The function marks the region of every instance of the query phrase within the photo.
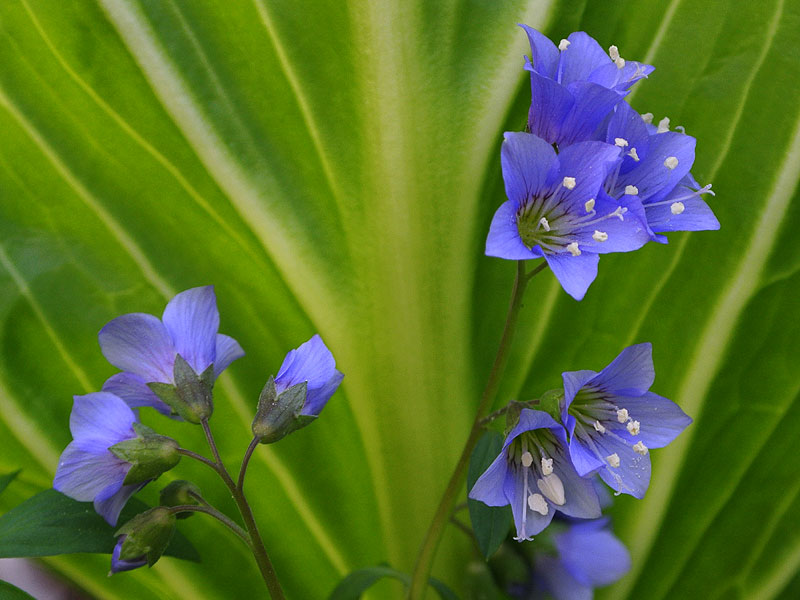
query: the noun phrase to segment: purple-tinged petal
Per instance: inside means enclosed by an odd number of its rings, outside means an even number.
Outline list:
[[[597,254],[584,253],[578,256],[558,254],[560,255],[545,254],[545,258],[550,268],[564,290],[576,300],[581,300],[596,277],[599,258]]]
[[[650,143],[647,155],[638,163],[637,167],[620,176],[617,181],[617,191],[628,185],[634,185],[638,190],[638,196],[645,205],[661,200],[674,189],[689,171],[694,162],[696,141],[693,137],[675,132],[666,132],[650,136]]]
[[[568,455],[554,457],[554,471],[560,478],[564,488],[564,495],[566,502],[562,505],[555,507],[566,515],[578,518],[596,518],[601,516],[601,510],[598,498],[591,480],[581,477],[575,469]],[[565,443],[564,452],[568,452]]]
[[[506,441],[504,445],[504,449],[517,437],[524,432],[542,428],[548,428],[556,431],[560,430],[563,432],[563,428],[547,413],[540,411],[526,408],[521,411],[518,422],[507,435]],[[563,439],[563,433],[560,438]]]
[[[96,392],[85,395],[74,397],[74,403],[70,418],[70,430],[75,440],[79,442],[86,441],[96,441],[106,448],[126,439],[130,439],[137,436],[131,427],[137,418],[128,405],[118,397],[108,392]]]
[[[108,452],[99,453],[89,452],[82,449],[73,441],[67,447],[61,455],[55,476],[53,485],[54,489],[78,501],[90,501],[105,488],[116,485],[118,489],[131,466]]]
[[[587,447],[588,442],[573,435],[569,445],[570,458],[576,471],[581,477],[585,477],[590,474],[606,466],[608,464]],[[574,417],[570,416],[573,421]]]
[[[132,560],[120,560],[121,549],[127,535],[121,535],[118,539],[112,553],[110,574],[113,574],[138,568],[147,565],[147,560],[146,556],[142,556],[141,558]]]
[[[525,481],[522,473],[506,478],[505,493],[510,502],[516,529],[518,541],[527,540],[544,530],[551,522],[555,513],[551,503],[547,500],[548,512],[543,515],[536,511],[531,509],[528,500],[529,494],[525,487]],[[532,492],[537,492],[536,482],[529,478],[528,485]]]
[[[542,257],[541,251],[528,249],[521,240],[517,224],[517,205],[515,201],[509,200],[500,206],[493,217],[486,243],[486,255],[512,260],[524,260]]]
[[[609,531],[603,527],[605,520],[573,525],[570,529],[553,537],[562,564],[575,580],[587,586],[600,587],[614,583],[630,570],[631,562],[629,552],[622,542]]]
[[[509,504],[510,500],[506,496],[504,491],[505,487],[506,478],[510,476],[506,454],[504,449],[496,458],[482,475],[477,480],[469,493],[469,498],[480,501],[489,506],[504,506]]]
[[[503,176],[507,197],[519,206],[532,196],[538,195],[546,190],[549,177],[558,164],[555,152],[551,145],[536,135],[522,132],[505,132],[504,141],[501,147],[501,160]]]
[[[649,454],[641,455],[634,451],[627,441],[618,436],[613,431],[609,430],[604,434],[593,438],[600,453],[606,460],[607,464],[599,472],[600,477],[616,492],[629,494],[639,499],[643,498],[649,485],[651,470],[650,458]],[[611,466],[610,459],[614,454],[619,461],[619,467]]]
[[[183,357],[196,373],[200,374],[216,360],[216,337],[219,326],[219,317],[213,285],[189,289],[178,294],[167,304],[162,317],[163,323],[173,340],[175,351]]]
[[[587,77],[587,81],[593,82],[606,87],[620,91],[627,91],[635,83],[641,79],[645,78],[655,70],[654,66],[634,61],[626,61],[624,67],[621,69],[614,63],[603,65],[599,67]]]
[[[538,31],[526,25],[520,24],[527,34],[531,48],[531,62],[525,67],[529,70],[532,70],[551,79],[555,79],[557,66],[559,61],[559,51],[553,42]]]
[[[620,173],[624,174],[637,167],[643,158],[648,155],[650,137],[645,123],[638,112],[632,109],[624,100],[616,105],[614,113],[609,122],[606,132],[606,142],[613,145],[620,139],[626,141],[628,146],[623,146],[623,162],[620,168]],[[636,161],[630,153],[635,150],[634,155],[640,160]]]
[[[110,486],[102,491],[94,500],[94,505],[95,511],[103,517],[110,525],[116,526],[120,513],[129,499],[137,492],[146,485],[147,481],[138,484],[114,486]]]
[[[103,385],[102,391],[112,394],[122,399],[130,408],[150,407],[154,408],[163,414],[169,416],[172,410],[162,401],[158,397],[147,385],[143,378],[132,373],[122,372],[114,375],[107,380]]]
[[[545,586],[555,600],[592,600],[594,596],[592,587],[582,584],[572,577],[560,560],[544,555],[536,557],[535,568],[535,574],[544,582]]]
[[[217,334],[216,339],[216,357],[214,363],[214,372],[215,380],[220,374],[226,368],[235,360],[243,357],[245,353],[237,341],[231,337],[223,334]]]
[[[588,224],[576,230],[574,239],[578,242],[580,248],[597,254],[632,251],[638,249],[651,240],[651,235],[644,209],[636,197],[626,196],[619,200],[612,199],[604,192],[600,190],[595,199],[595,210],[598,218],[607,217],[597,222]],[[616,214],[622,207],[625,211],[621,218],[609,215]]]
[[[276,388],[279,393],[288,388],[299,383],[307,382],[307,394],[305,403],[301,414],[314,416],[318,415],[328,400],[336,390],[343,379],[343,375],[335,368],[335,361],[331,352],[325,345],[319,335],[314,335],[311,339],[288,353],[275,379]]]
[[[625,93],[608,89],[596,84],[584,81],[575,81],[567,86],[568,92],[574,100],[571,110],[561,122],[558,128],[558,137],[553,140],[561,148],[576,142],[590,140],[612,110],[623,98]]]
[[[650,227],[654,232],[719,230],[720,226],[719,222],[710,207],[698,196],[684,198],[692,192],[678,185],[679,192],[669,194],[662,203],[655,206],[644,205],[647,220]],[[671,206],[671,202],[679,202],[683,205],[682,212],[675,214]],[[674,196],[674,200],[670,198]]]
[[[574,144],[563,149],[558,156],[558,161],[561,175],[575,178],[575,186],[571,189],[564,188],[559,180],[564,200],[569,205],[576,208],[581,214],[585,213],[584,205],[587,200],[597,197],[598,193],[610,170],[617,163],[619,156],[619,149],[612,145],[596,141],[587,141]]]
[[[141,313],[131,313],[115,318],[102,328],[98,336],[102,353],[111,364],[123,370],[141,375],[146,381],[172,383],[172,373],[176,351],[171,337],[166,328],[158,318],[152,315]]]
[[[603,66],[612,65],[616,68],[608,54],[604,51],[597,41],[584,32],[574,32],[567,37],[569,43],[566,49],[562,50],[560,56],[558,80],[563,86],[576,81],[587,80],[594,71]]]
[[[313,416],[318,416],[327,402],[339,387],[344,377],[342,373],[337,370],[333,376],[320,388],[308,389],[307,394],[306,401],[301,412],[302,415]]]
[[[561,373],[565,391],[564,408],[567,409],[577,393],[583,385],[597,375],[596,371],[586,370],[570,371]],[[563,420],[564,414],[561,415]]]
[[[572,111],[575,100],[572,93],[565,87],[550,78],[531,71],[532,100],[528,118],[528,130],[533,134],[543,139],[549,143],[561,143],[562,138],[574,140],[573,132],[569,131],[565,134],[563,125]],[[574,122],[573,127],[580,129]]]
[[[693,420],[681,410],[679,406],[670,400],[651,392],[647,392],[639,397],[620,397],[614,400],[619,406],[627,409],[631,419],[640,422],[640,431],[638,435],[632,436],[633,442],[640,439],[649,448],[660,448],[666,446],[678,436]],[[624,429],[623,424],[619,427]]]
[[[595,377],[591,380],[591,384],[614,394],[625,396],[642,396],[651,386],[655,378],[655,374],[652,357],[652,344],[648,342],[631,346],[625,349],[606,367]]]

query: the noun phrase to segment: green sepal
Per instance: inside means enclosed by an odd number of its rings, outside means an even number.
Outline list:
[[[274,378],[270,377],[260,395],[256,415],[252,424],[253,435],[258,438],[260,443],[268,444],[276,442],[296,430],[306,426],[317,418],[314,416],[301,414],[307,395],[307,382],[302,382],[291,387],[278,394],[275,387]]]
[[[204,419],[210,418],[213,412],[213,398],[212,393],[214,381],[213,363],[199,376],[179,353],[175,360],[173,371],[174,384],[151,382],[147,384],[152,391],[179,416],[189,423],[199,424]]]
[[[559,423],[563,425],[561,418],[561,410],[564,399],[564,393],[563,389],[554,389],[546,392],[541,396],[537,409],[547,413],[555,419]]]
[[[198,486],[191,482],[184,480],[176,480],[171,482],[160,491],[159,497],[160,505],[170,507],[182,505],[200,505],[198,498],[202,495]],[[192,516],[193,512],[186,511],[175,514],[178,519],[184,519]]]
[[[181,457],[178,452],[179,444],[171,438],[156,433],[148,427],[140,423],[134,423],[133,427],[138,437],[121,442],[110,447],[109,451],[122,460],[132,465],[123,483],[126,485],[139,483],[154,479],[177,465]]]
[[[176,518],[167,507],[155,507],[133,518],[117,530],[114,536],[127,535],[120,549],[120,560],[136,560],[146,555],[148,566],[152,567],[165,551],[175,531]]]

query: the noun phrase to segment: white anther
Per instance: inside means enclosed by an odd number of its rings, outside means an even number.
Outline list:
[[[553,471],[553,459],[551,458],[541,457],[541,466],[543,475],[550,475]]]
[[[614,60],[614,62],[619,70],[620,68],[620,70],[624,68],[626,63],[624,58],[620,57],[616,57],[618,58]]]
[[[608,233],[597,230],[595,230],[592,236],[593,239],[598,242],[603,242],[607,241],[608,237]]]
[[[625,194],[628,195],[638,195],[639,191],[637,187],[632,185],[627,185],[625,188]]]
[[[641,115],[642,118],[644,122],[649,124],[652,123],[654,116],[653,114],[648,112]]]
[[[547,515],[549,508],[544,498],[541,494],[536,493],[528,496],[528,505],[530,509],[542,515]]]
[[[627,423],[626,427],[628,431],[632,435],[638,435],[640,431],[640,421],[632,420]]]
[[[527,451],[522,454],[521,459],[522,465],[527,468],[531,466],[533,462],[533,458],[531,453]]]
[[[627,410],[628,409],[622,408],[617,410],[617,419],[619,423],[625,423],[629,418],[629,414]]]
[[[623,216],[628,210],[626,207],[618,206],[616,210],[608,215],[609,219],[611,217],[619,217],[620,221],[624,221],[624,216]]]
[[[617,45],[613,45],[609,47],[609,55],[612,61],[615,61],[620,57]]]
[[[584,206],[587,213],[591,213],[594,208],[595,204],[595,198],[591,198],[585,202]]]
[[[550,227],[548,220],[544,217],[542,217],[539,221],[539,223],[546,232],[548,232],[551,230]]]
[[[602,434],[604,434],[606,430],[606,429],[599,421],[595,421],[594,423],[594,427],[596,431]]]
[[[671,170],[673,170],[677,167],[679,162],[676,156],[670,156],[663,162],[664,166]]]
[[[563,483],[559,477],[554,472],[537,480],[537,486],[544,496],[556,505],[561,506],[565,504],[565,495]]]
[[[628,141],[624,138],[619,137],[615,138],[615,145],[619,147],[625,147],[629,145]]]
[[[629,156],[636,162],[640,161],[636,148],[631,148],[631,150],[626,154]]]
[[[617,453],[614,453],[606,457],[606,459],[610,466],[614,468],[618,468],[620,465],[620,459]]]
[[[558,46],[559,50],[563,51],[567,49],[571,43],[571,42],[566,39],[562,39],[559,44]]]
[[[562,183],[563,187],[564,187],[570,190],[574,189],[576,185],[576,179],[573,177],[564,177]]]
[[[679,201],[671,204],[670,206],[670,210],[673,215],[679,215],[683,213],[685,209],[685,205]]]
[[[669,128],[670,120],[668,117],[664,117],[658,124],[657,129],[657,133],[663,133],[669,131]]]
[[[581,255],[581,251],[578,246],[578,242],[570,242],[572,243],[567,244],[566,248],[572,256],[577,256]]]
[[[643,456],[647,455],[648,451],[648,448],[644,445],[642,441],[638,441],[637,443],[633,445],[633,450],[637,453]]]

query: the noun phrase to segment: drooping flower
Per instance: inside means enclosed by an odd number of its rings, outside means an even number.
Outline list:
[[[626,493],[642,499],[647,489],[650,478],[649,449],[665,447],[693,421],[673,402],[649,391],[655,376],[653,365],[651,344],[643,343],[626,348],[606,367],[599,373],[588,370],[563,373],[564,401],[562,408],[562,419],[570,436],[569,452],[576,470],[582,476],[598,471],[601,478],[618,493]]]
[[[111,574],[141,567],[145,564],[151,566],[156,563],[166,550],[175,532],[176,520],[176,515],[169,507],[157,506],[137,515],[120,527],[116,533],[118,540],[112,553],[111,568]]]
[[[520,413],[519,422],[509,433],[499,455],[476,482],[469,494],[470,498],[481,501],[490,506],[511,505],[519,541],[529,540],[550,524],[556,510],[576,518],[598,518],[601,512],[597,496],[591,481],[582,477],[577,473],[570,460],[564,428],[546,413],[524,408]]]
[[[609,585],[619,579],[630,570],[631,562],[629,552],[622,542],[607,528],[608,519],[600,519],[592,521],[572,524],[565,532],[554,534],[553,539],[557,555],[536,554],[533,577],[557,600],[591,600],[594,588]]]
[[[668,119],[663,119],[657,127],[649,123],[625,102],[621,102],[615,108],[605,133],[605,141],[618,147],[622,159],[617,168],[611,172],[604,186],[604,192],[617,202],[624,203],[626,198],[635,197],[642,203],[648,227],[654,240],[666,242],[666,238],[656,234],[668,231],[694,231],[719,229],[719,223],[710,208],[702,199],[702,193],[712,193],[710,185],[701,188],[689,172],[694,162],[696,139],[682,132],[669,130]],[[646,115],[647,121],[652,120],[652,115]]]
[[[161,319],[149,314],[139,313],[126,314],[112,320],[98,333],[102,352],[109,362],[124,371],[108,379],[103,389],[117,394],[134,407],[151,406],[165,414],[170,414],[174,408],[167,405],[148,387],[147,383],[175,384],[175,364],[179,355],[199,378],[213,365],[209,378],[212,382],[234,360],[245,355],[237,340],[218,333],[219,318],[213,286],[191,288],[176,295],[167,305]]]
[[[122,534],[118,539],[112,552],[111,563],[111,567],[109,575],[131,570],[145,566],[147,563],[147,557],[143,555],[137,558],[128,560],[122,560],[120,557],[121,550],[127,536]]]
[[[252,426],[254,435],[263,443],[272,443],[292,432],[311,423],[320,413],[343,379],[344,375],[336,369],[335,359],[318,334],[312,338],[287,354],[276,376],[268,381],[259,399],[258,410]]]
[[[133,465],[110,452],[110,448],[119,443],[135,439],[139,436],[133,427],[137,417],[125,402],[110,393],[98,392],[75,397],[70,419],[70,430],[74,438],[61,455],[54,480],[53,488],[79,501],[93,501],[95,509],[110,525],[115,525],[120,512],[130,497],[144,486],[146,482],[125,485],[124,482]]]
[[[640,204],[634,200],[623,205],[602,194],[601,188],[609,173],[619,161],[618,147],[597,141],[577,143],[556,154],[550,144],[535,135],[509,132],[505,134],[501,154],[502,170],[508,200],[495,212],[486,244],[486,255],[515,260],[544,258],[566,292],[580,301],[596,276],[599,254],[636,250],[650,239]]]
[[[532,28],[522,25],[528,36],[531,47],[531,61],[526,60],[525,69],[531,73],[532,99],[528,121],[528,131],[561,148],[576,142],[589,140],[615,105],[621,101],[633,84],[653,71],[654,67],[621,58],[616,47],[612,46],[607,54],[594,39],[583,32],[574,32],[557,46],[544,35]]]

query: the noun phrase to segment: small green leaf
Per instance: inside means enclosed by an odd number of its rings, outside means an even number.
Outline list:
[[[410,576],[385,565],[379,565],[356,570],[345,577],[330,595],[328,600],[357,600],[368,589],[383,578],[390,577],[402,582],[407,588],[411,581]],[[459,600],[458,596],[447,586],[442,582],[434,578],[430,578],[429,583],[434,589],[442,600]]]
[[[507,507],[490,507],[479,501],[468,499],[468,507],[473,529],[481,552],[487,560],[497,549],[507,536],[510,525],[509,511]],[[467,485],[468,491],[472,488],[479,477],[500,453],[503,443],[503,438],[498,432],[489,431],[480,439],[473,452],[470,461],[467,478]]]
[[[115,544],[114,528],[95,512],[91,504],[79,502],[51,489],[39,493],[6,513],[0,517],[0,557],[38,557],[81,552],[111,554]],[[198,552],[185,536],[177,531],[165,555],[197,562],[201,561]],[[150,508],[136,498],[129,500],[119,519],[121,524]]]
[[[31,595],[11,584],[0,579],[0,597],[4,600],[35,600]]]
[[[5,489],[16,477],[21,471],[19,468],[18,470],[5,475],[0,476],[0,493],[2,493]]]

